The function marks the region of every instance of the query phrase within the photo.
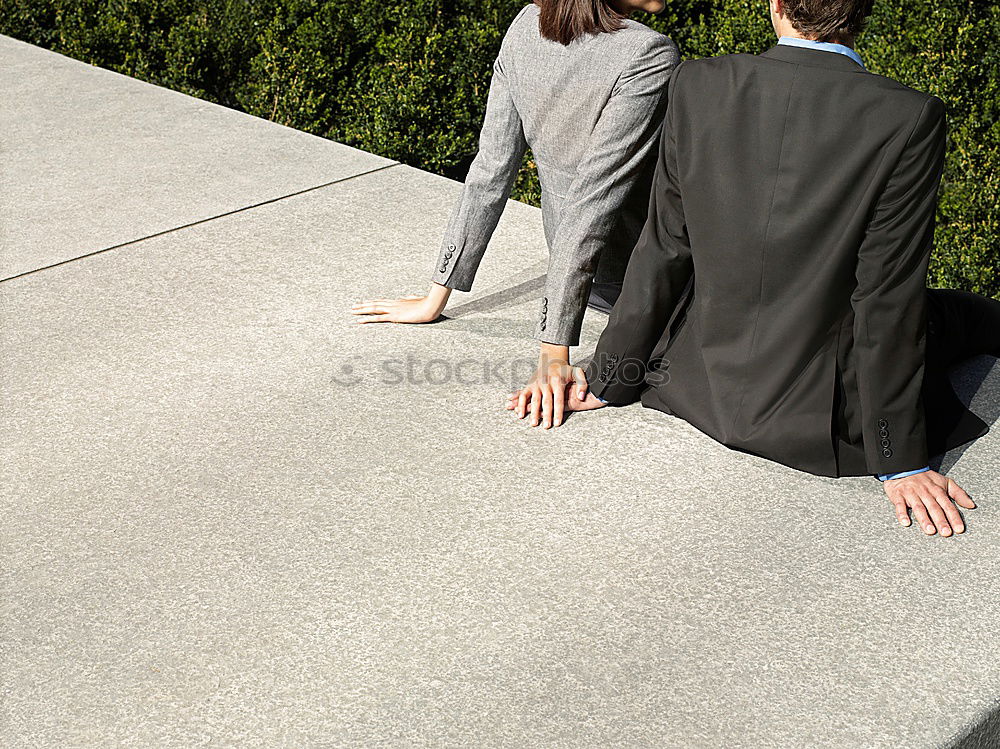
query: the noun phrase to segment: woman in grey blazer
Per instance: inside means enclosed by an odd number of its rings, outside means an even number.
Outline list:
[[[615,299],[632,249],[645,222],[655,151],[664,113],[667,81],[680,56],[672,40],[627,16],[637,11],[662,12],[665,0],[538,0],[522,9],[507,30],[494,66],[479,147],[445,232],[428,295],[363,302],[352,307],[360,322],[423,323],[439,318],[452,289],[469,291],[483,254],[500,217],[527,147],[531,147],[540,180],[543,224],[549,255],[547,278],[534,335],[542,343],[539,368],[529,387],[538,390],[532,404],[561,391],[574,374],[569,364],[569,346],[577,345],[584,312],[594,286]]]

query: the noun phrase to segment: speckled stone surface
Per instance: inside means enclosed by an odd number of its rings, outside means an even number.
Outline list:
[[[945,458],[945,468],[979,500],[964,535],[939,539],[899,525],[874,479],[819,479],[725,448],[678,419],[635,406],[579,415],[547,434],[512,420],[501,401],[530,365],[545,253],[538,210],[511,203],[471,293],[454,298],[445,321],[427,326],[357,325],[347,310],[356,299],[423,291],[458,184],[405,166],[387,169],[0,283],[3,507],[0,517],[2,744],[19,747],[111,746],[578,747],[996,747],[1000,664],[1000,430]],[[963,393],[991,423],[1000,415],[1000,367],[980,358],[957,374]],[[591,351],[604,319],[589,311],[578,356]]]
[[[0,34],[0,278],[6,278],[377,168],[394,162],[331,141],[91,65]]]

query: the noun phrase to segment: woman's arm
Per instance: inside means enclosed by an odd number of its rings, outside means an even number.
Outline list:
[[[485,116],[479,139],[479,149],[471,165],[460,195],[454,206],[432,275],[432,281],[450,288],[469,291],[483,255],[501,216],[527,147],[521,120],[511,94],[511,88],[504,62],[505,56],[502,48],[495,61]]]
[[[352,314],[362,316],[358,323],[379,322],[420,323],[431,322],[441,315],[452,289],[469,290],[487,245],[501,216],[527,147],[520,118],[511,96],[509,83],[503,62],[504,54],[502,49],[495,61],[484,121],[480,134],[478,152],[471,166],[460,195],[454,206],[432,274],[432,289],[426,296],[410,296],[399,299],[383,299],[369,300],[352,306]]]
[[[588,393],[584,372],[568,363],[568,346],[578,344],[581,325],[598,258],[607,244],[618,214],[636,181],[655,160],[666,103],[666,89],[670,74],[680,59],[675,44],[664,36],[651,37],[619,79],[592,134],[564,206],[551,251],[542,310],[534,336],[542,342],[542,353],[536,373],[526,387],[512,395],[506,406],[523,419],[530,412],[532,425],[559,426],[565,409],[580,410],[600,407],[603,403]],[[565,352],[560,360],[557,350]]]
[[[544,342],[572,346],[578,344],[581,325],[598,260],[618,222],[619,215],[637,180],[649,171],[654,159],[665,111],[667,86],[671,72],[680,60],[676,45],[664,35],[651,35],[619,79],[592,132],[563,206],[558,227],[551,247],[544,298],[535,337]]]

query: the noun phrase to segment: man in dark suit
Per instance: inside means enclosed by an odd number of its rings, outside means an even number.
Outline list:
[[[984,434],[988,427],[960,403],[948,384],[946,369],[957,360],[981,353],[1000,355],[1000,302],[964,292],[925,289],[937,195],[946,149],[943,101],[867,71],[852,44],[871,8],[871,0],[771,0],[771,15],[780,43],[760,56],[734,55],[683,62],[672,75],[648,219],[629,264],[622,292],[590,364],[551,406],[557,425],[564,411],[635,402],[677,415],[725,445],[823,476],[877,475],[882,481],[902,524],[909,525],[908,507],[927,534],[964,531],[959,509],[976,506],[962,488],[928,466],[930,456]],[[511,399],[507,406],[525,415],[528,403]]]

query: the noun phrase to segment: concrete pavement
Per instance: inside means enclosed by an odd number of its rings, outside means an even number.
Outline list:
[[[935,539],[898,525],[875,480],[815,478],[723,447],[680,420],[636,406],[576,416],[549,434],[513,422],[501,402],[534,358],[530,335],[546,261],[539,211],[510,202],[472,293],[456,295],[444,321],[430,326],[357,325],[346,311],[356,299],[424,290],[458,183],[0,37],[2,192],[0,196],[3,511],[0,526],[2,744],[20,747],[49,746],[988,747],[1000,746],[1000,434],[944,457],[944,467],[978,499],[962,536]],[[1000,367],[984,357],[955,373],[962,393],[992,423],[1000,413]],[[604,318],[589,312],[578,356],[591,352]]]

